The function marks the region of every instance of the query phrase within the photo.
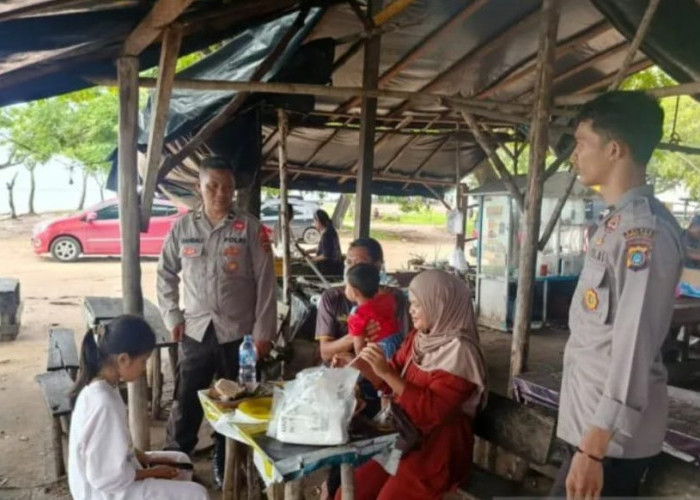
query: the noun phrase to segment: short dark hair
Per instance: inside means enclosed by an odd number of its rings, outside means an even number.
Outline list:
[[[640,165],[645,166],[649,161],[653,151],[660,141],[663,133],[664,112],[655,98],[643,92],[637,91],[611,91],[603,94],[585,104],[581,109],[576,124],[590,120],[594,131],[608,140],[613,139],[618,140],[626,144],[634,161]]]
[[[371,298],[375,296],[379,289],[380,279],[380,274],[378,268],[372,264],[360,263],[350,268],[347,272],[346,279],[348,284],[359,291],[365,298]]]
[[[326,211],[321,209],[315,210],[314,217],[315,219],[320,222],[323,227],[326,228],[333,226],[332,220]]]
[[[349,247],[350,249],[357,248],[362,248],[366,249],[369,255],[373,262],[384,262],[384,258],[383,251],[381,244],[373,238],[366,237],[368,238],[360,238],[356,239],[350,243]]]
[[[201,173],[211,170],[228,171],[233,175],[233,170],[230,163],[224,157],[218,156],[206,156],[200,163],[199,168]]]

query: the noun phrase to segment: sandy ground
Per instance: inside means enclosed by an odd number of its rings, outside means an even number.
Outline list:
[[[75,263],[63,264],[32,254],[29,241],[32,226],[40,217],[25,217],[17,221],[0,220],[0,276],[19,278],[24,306],[21,332],[16,341],[0,344],[0,498],[19,499],[70,498],[65,483],[55,481],[50,436],[51,422],[34,377],[45,370],[47,357],[47,337],[50,326],[73,328],[79,341],[85,327],[81,298],[87,295],[119,296],[121,292],[121,273],[119,260],[115,258],[85,258]],[[390,237],[384,245],[390,269],[400,268],[415,253],[433,258],[436,252],[446,254],[450,251],[452,238],[445,234],[442,228],[381,226],[382,231],[402,233],[398,240]],[[494,332],[482,332],[482,338],[488,357],[493,387],[504,390],[508,375],[508,362],[510,355],[510,335]],[[533,337],[531,352],[533,364],[557,364],[561,358],[564,335],[555,331]],[[142,263],[143,296],[155,302],[155,259],[144,259]],[[163,443],[163,422],[157,422],[152,429],[152,447],[157,450]],[[197,465],[204,479],[209,479],[206,460]],[[350,236],[342,234],[344,248]]]

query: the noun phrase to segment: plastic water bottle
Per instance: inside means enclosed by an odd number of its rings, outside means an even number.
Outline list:
[[[256,382],[256,365],[257,355],[254,343],[251,335],[245,335],[244,339],[239,349],[239,383],[247,388],[252,390]]]

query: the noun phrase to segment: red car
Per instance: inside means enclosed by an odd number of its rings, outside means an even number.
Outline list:
[[[118,206],[117,199],[104,202],[90,208],[84,212],[71,216],[42,222],[34,227],[32,241],[34,252],[39,255],[49,253],[56,259],[63,262],[76,261],[80,255],[96,255],[121,256],[121,245]],[[141,256],[156,256],[160,254],[166,236],[177,219],[187,213],[188,209],[162,200],[155,200],[153,204],[152,215],[147,233],[141,233],[140,248]]]

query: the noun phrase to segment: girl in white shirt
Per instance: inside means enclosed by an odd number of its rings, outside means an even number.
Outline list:
[[[124,315],[117,318],[108,325],[92,329],[86,334],[81,346],[81,367],[73,396],[77,395],[71,419],[69,446],[68,479],[73,498],[77,500],[204,500],[209,498],[204,487],[191,481],[192,465],[187,455],[179,452],[143,452],[133,447],[127,423],[127,410],[119,392],[118,385],[120,381],[132,382],[140,378],[145,371],[148,358],[155,345],[155,336],[149,325],[140,317]]]

